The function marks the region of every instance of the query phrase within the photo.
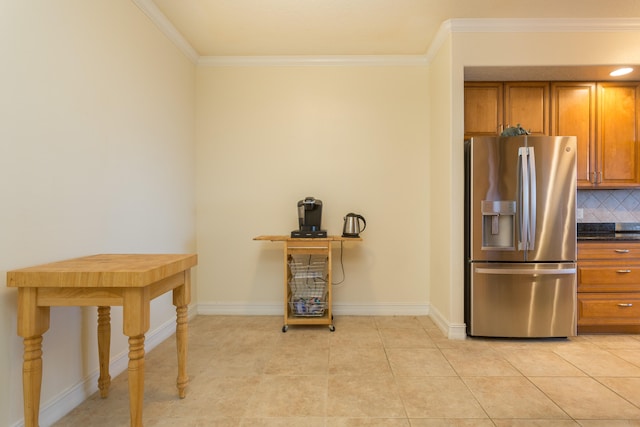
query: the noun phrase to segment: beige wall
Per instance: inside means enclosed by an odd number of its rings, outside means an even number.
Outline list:
[[[433,125],[430,129],[430,141],[431,153],[429,161],[431,178],[430,204],[431,219],[430,223],[431,267],[429,282],[431,311],[432,317],[444,331],[449,330],[448,334],[452,337],[456,336],[456,331],[448,329],[462,326],[457,312],[459,308],[455,301],[462,296],[452,293],[451,284],[459,282],[462,271],[456,257],[457,239],[462,239],[462,230],[456,226],[463,212],[456,209],[458,200],[461,196],[456,190],[456,177],[454,173],[457,169],[452,167],[458,160],[454,155],[451,142],[453,129],[456,119],[452,114],[452,82],[455,76],[451,73],[452,50],[451,35],[447,34],[439,49],[430,62],[430,115]],[[458,331],[457,336],[464,336],[463,331]],[[457,320],[451,325],[451,319]]]
[[[253,237],[265,234],[288,234],[297,227],[296,203],[307,195],[323,200],[323,226],[331,234],[341,234],[344,215],[351,211],[362,214],[368,222],[362,243],[346,242],[344,249],[345,282],[334,291],[335,312],[374,312],[426,313],[429,299],[428,279],[430,258],[429,228],[429,115],[428,72],[426,66],[357,66],[345,64],[333,66],[236,66],[200,67],[198,71],[197,115],[198,189],[199,313],[282,313],[283,285],[282,245],[277,243],[252,241]],[[336,258],[334,282],[342,277]]]
[[[16,334],[16,290],[6,288],[6,270],[88,254],[112,252],[172,252],[195,251],[194,128],[194,67],[129,0],[59,0],[34,2],[6,1],[0,7],[0,94],[0,193],[3,197],[0,212],[0,378],[0,426],[17,425],[22,418],[22,341]],[[96,387],[97,359],[95,334],[96,322],[95,309],[57,308],[51,310],[51,327],[44,337],[44,366],[41,425],[48,425],[62,414],[55,411],[69,410]],[[126,369],[127,345],[122,333],[121,309],[112,309],[112,360],[120,360],[119,366]],[[170,332],[175,314],[170,297],[154,301],[150,334],[167,324]],[[153,345],[153,335],[146,342]]]

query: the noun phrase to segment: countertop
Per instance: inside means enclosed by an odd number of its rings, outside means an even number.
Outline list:
[[[640,223],[577,223],[577,239],[579,242],[590,241],[640,241]]]

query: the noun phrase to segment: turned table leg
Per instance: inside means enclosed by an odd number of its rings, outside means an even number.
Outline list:
[[[49,307],[37,307],[37,288],[20,288],[18,292],[18,335],[24,338],[23,383],[23,396],[25,427],[39,427],[39,413],[42,377],[42,335],[49,329],[49,318],[50,311]]]
[[[176,337],[177,353],[178,369],[177,384],[178,392],[180,399],[185,398],[186,394],[186,388],[189,382],[189,378],[187,372],[188,333],[188,318],[187,313],[190,300],[190,270],[185,271],[185,284],[173,290],[173,302],[176,307],[176,311],[177,315],[176,320]]]
[[[142,415],[144,395],[145,352],[144,347],[144,343],[145,339],[144,335],[140,335],[129,338],[129,354],[128,373],[131,427],[142,427]]]
[[[42,374],[42,336],[24,338],[23,384],[24,414],[25,422],[25,426],[30,427],[35,427],[39,426],[39,411],[41,390]]]
[[[107,306],[100,306],[98,309],[98,324],[97,328],[98,346],[99,365],[100,375],[98,381],[98,387],[100,391],[100,397],[105,398],[108,396],[111,379],[109,372],[110,340],[111,336],[110,313],[111,307]]]
[[[149,329],[150,317],[150,293],[148,288],[128,288],[124,290],[123,299],[123,324],[124,334],[129,337],[129,353],[128,374],[130,409],[130,423],[131,427],[142,427],[142,416],[144,393],[145,353],[144,344],[145,338],[144,334]]]
[[[177,314],[176,336],[178,368],[177,385],[179,397],[182,399],[186,396],[186,388],[189,382],[189,380],[186,368],[188,332],[187,311],[187,306],[181,306],[176,308]]]

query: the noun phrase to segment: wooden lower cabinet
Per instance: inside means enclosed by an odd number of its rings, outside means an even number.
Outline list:
[[[636,333],[640,332],[640,293],[578,293],[578,315],[579,319],[578,328],[578,333]]]
[[[578,242],[578,293],[577,297],[578,309],[578,333],[640,333],[640,242]]]

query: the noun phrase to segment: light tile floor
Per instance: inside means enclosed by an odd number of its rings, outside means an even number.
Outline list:
[[[198,316],[190,322],[190,335],[188,369],[191,381],[184,400],[178,399],[175,387],[176,356],[174,339],[168,339],[147,354],[145,385],[144,426],[257,426],[334,426],[338,427],[371,426],[408,427],[461,426],[640,426],[640,335],[585,335],[569,339],[523,340],[487,339],[448,340],[428,317],[394,317],[336,316],[334,333],[326,327],[292,326],[282,334],[282,316]],[[126,371],[113,380],[109,397],[102,400],[97,392],[54,426],[129,426]]]

